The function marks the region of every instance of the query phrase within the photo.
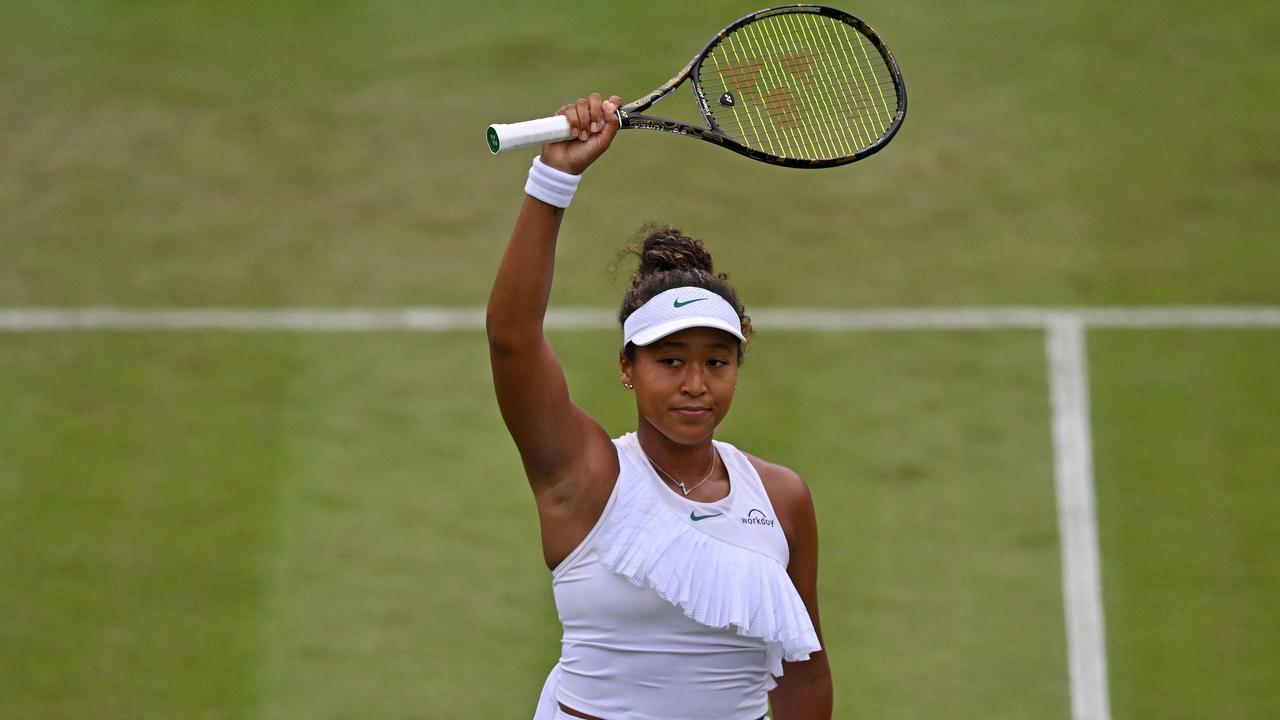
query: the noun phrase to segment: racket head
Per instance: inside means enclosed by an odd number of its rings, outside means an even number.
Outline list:
[[[906,113],[906,92],[899,67],[887,45],[873,28],[848,12],[827,6],[800,4],[766,8],[743,17],[723,29],[686,68],[699,107],[712,132],[728,141],[719,143],[755,159],[791,167],[816,168],[846,164],[870,156],[884,147],[900,129]]]

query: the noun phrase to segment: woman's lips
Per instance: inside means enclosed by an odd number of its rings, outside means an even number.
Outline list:
[[[704,407],[679,407],[674,409],[674,412],[683,417],[692,418],[697,418],[702,417],[711,413],[710,408]]]

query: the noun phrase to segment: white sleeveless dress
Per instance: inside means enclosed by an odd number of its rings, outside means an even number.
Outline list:
[[[804,661],[821,648],[807,610],[785,571],[790,557],[787,542],[759,476],[745,455],[728,443],[713,442],[730,476],[730,493],[714,503],[692,502],[669,489],[642,454],[634,432],[614,441],[621,465],[617,483],[597,524],[579,546],[553,570],[553,592],[564,631],[561,658],[546,681],[534,720],[556,720],[559,703],[607,720],[758,720],[768,711],[768,694],[783,672],[782,661]]]

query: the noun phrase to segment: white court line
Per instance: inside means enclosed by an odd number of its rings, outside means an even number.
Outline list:
[[[1078,315],[1065,314],[1050,319],[1046,327],[1046,347],[1050,380],[1055,479],[1063,582],[1063,595],[1067,626],[1069,681],[1073,720],[1110,720],[1106,643],[1101,584],[1100,558],[1095,503],[1087,362],[1084,322]]]
[[[1068,308],[1024,307],[881,309],[754,309],[751,314],[758,330],[844,332],[890,330],[964,330],[1031,329],[1045,331],[1050,381],[1056,488],[1068,646],[1068,667],[1073,720],[1110,720],[1105,637],[1095,505],[1085,339],[1085,327],[1140,328],[1202,327],[1280,328],[1280,306],[1175,306],[1167,307],[1090,307]],[[0,308],[0,332],[95,331],[179,331],[202,330],[332,332],[435,332],[484,329],[484,308],[421,307],[380,309],[242,308],[141,309],[100,307],[92,308]],[[547,313],[546,328],[563,330],[617,330],[614,310],[593,308],[556,308]]]
[[[152,331],[219,330],[327,332],[375,332],[394,331],[429,332],[483,329],[484,308],[452,307],[358,308],[344,309],[308,308],[130,308],[108,307],[61,308],[33,307],[29,308],[0,308],[0,332],[81,331]],[[758,330],[797,330],[837,332],[881,330],[927,330],[1044,329],[1054,317],[1078,316],[1087,327],[1280,327],[1280,306],[1172,306],[1168,307],[1062,307],[918,308],[894,309],[756,308],[750,313]],[[617,328],[614,310],[570,307],[550,309],[545,323],[549,329],[580,330]]]

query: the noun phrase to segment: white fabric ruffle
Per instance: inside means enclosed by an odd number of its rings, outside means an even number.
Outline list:
[[[609,522],[595,539],[595,547],[605,565],[639,587],[654,589],[661,598],[679,608],[687,618],[714,629],[732,628],[740,635],[764,640],[768,669],[772,676],[783,675],[782,661],[805,661],[821,647],[807,609],[781,563],[767,555],[714,538],[692,527],[685,519],[675,514],[647,482],[620,482]],[[620,440],[626,451],[619,456],[623,462],[636,462],[633,449],[625,446],[633,437]],[[621,477],[640,478],[644,475],[622,472]],[[777,685],[771,680],[769,690]]]

